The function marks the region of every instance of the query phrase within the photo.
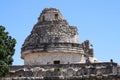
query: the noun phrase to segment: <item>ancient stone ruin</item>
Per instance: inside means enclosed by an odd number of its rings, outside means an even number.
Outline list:
[[[90,48],[90,43],[87,39],[84,43],[81,44],[79,43],[78,34],[77,28],[74,26],[70,26],[69,24],[63,17],[59,10],[54,8],[45,8],[40,15],[39,19],[38,17],[38,22],[34,25],[33,29],[31,32],[31,33],[26,39],[22,47],[22,54],[21,56],[24,60],[25,65],[33,65],[50,64],[56,64],[79,63],[85,63],[86,61],[86,59],[90,58],[90,61],[93,62],[99,62],[96,60],[94,60],[93,55],[93,50],[94,49]]]
[[[21,58],[24,59],[24,65],[18,66],[10,66],[10,72],[2,79],[5,80],[67,80],[65,79],[70,80],[120,80],[120,68],[118,64],[113,62],[114,61],[108,62],[101,62],[94,57],[94,51],[90,42],[87,40],[82,43],[79,42],[77,27],[69,25],[69,24],[64,18],[58,9],[54,8],[45,8],[40,15],[38,19],[38,21],[34,26],[30,34],[25,40],[25,41],[22,46],[21,51]]]

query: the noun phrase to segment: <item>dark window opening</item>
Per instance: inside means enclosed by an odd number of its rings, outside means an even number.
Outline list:
[[[22,77],[22,75],[19,75],[19,77]]]
[[[54,64],[60,64],[60,63],[59,59],[58,61],[54,61]]]
[[[55,19],[58,19],[58,14],[55,14]]]
[[[45,16],[43,14],[42,19],[44,22],[45,20]]]
[[[43,51],[47,51],[48,45],[46,43],[43,48]]]

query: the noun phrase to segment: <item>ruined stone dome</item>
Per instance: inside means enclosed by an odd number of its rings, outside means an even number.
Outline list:
[[[66,47],[64,48],[69,47],[73,47],[73,45],[78,47],[80,46],[79,43],[77,28],[73,26],[70,26],[66,20],[64,18],[58,9],[52,8],[45,8],[40,15],[38,19],[38,21],[34,26],[31,32],[31,33],[26,39],[22,47],[22,57],[23,59],[23,55],[28,54],[26,53],[37,52],[35,51],[40,52],[49,51],[53,52],[58,50],[55,50],[56,45],[57,46],[61,52],[64,51],[66,51],[61,48]],[[54,48],[54,50],[52,49],[50,48]],[[69,50],[65,50],[67,51],[69,51]]]

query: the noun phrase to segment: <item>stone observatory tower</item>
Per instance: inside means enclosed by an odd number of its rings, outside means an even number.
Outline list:
[[[22,47],[21,52],[21,58],[24,59],[24,64],[27,65],[33,65],[50,64],[64,64],[80,62],[84,62],[82,54],[83,55],[85,51],[85,50],[88,51],[84,45],[85,44],[79,44],[79,41],[77,29],[75,26],[70,26],[69,24],[64,18],[58,9],[52,8],[45,8],[40,15],[38,19],[38,21],[34,26],[32,31],[31,32],[31,33],[26,39]],[[87,55],[93,57],[93,55],[92,53]],[[92,49],[88,49],[91,50],[92,52]]]

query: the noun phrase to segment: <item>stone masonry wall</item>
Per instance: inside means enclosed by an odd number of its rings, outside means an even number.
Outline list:
[[[11,78],[13,78],[16,80],[19,79],[18,78],[22,78],[19,80],[24,80],[24,78],[30,78],[28,79],[36,78],[36,80],[37,80],[37,78],[41,80],[46,80],[44,79],[50,80],[55,79],[55,78],[59,80],[66,80],[64,79],[73,80],[77,80],[75,79],[84,80],[108,80],[108,79],[112,80],[116,80],[120,78],[120,76],[117,71],[118,65],[115,63],[111,63],[111,62],[109,63],[98,63],[82,64],[68,64],[52,65],[35,65],[27,66],[29,65],[19,66],[11,66],[10,71],[10,73],[6,75],[5,80],[7,80],[7,78],[13,79]],[[17,78],[17,79],[16,79],[14,78]]]
[[[25,56],[24,59],[24,64],[27,65],[34,65],[38,64],[36,65],[47,64],[56,64],[53,62],[58,61],[59,61],[59,64],[63,64],[74,63],[82,61],[81,60],[81,54],[79,53],[73,53],[75,54],[71,53],[63,52],[62,53],[58,52],[55,53],[51,52],[46,52],[48,53],[42,52],[44,53],[33,53]]]

